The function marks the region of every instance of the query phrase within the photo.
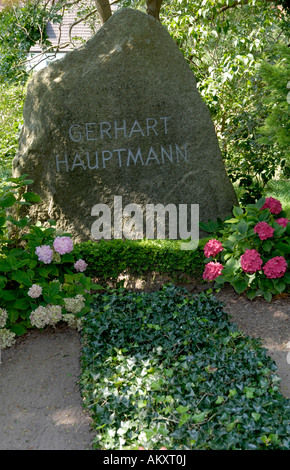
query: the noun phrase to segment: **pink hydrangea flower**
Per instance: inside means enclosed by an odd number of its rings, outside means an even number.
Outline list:
[[[210,239],[206,244],[204,248],[204,253],[206,257],[215,256],[220,252],[223,250],[222,243],[219,241],[215,239]]]
[[[77,271],[82,272],[84,272],[86,269],[88,265],[84,260],[80,259],[74,263],[74,267]]]
[[[284,227],[287,227],[287,225],[290,221],[288,219],[284,218],[280,218],[275,221],[280,225]]]
[[[270,196],[265,199],[265,202],[261,209],[269,209],[272,214],[279,214],[282,210],[282,206],[280,201]]]
[[[59,235],[58,237],[56,237],[53,243],[53,248],[54,246],[55,251],[62,255],[68,253],[70,253],[73,249],[73,241],[69,238],[71,237],[64,236],[60,237]]]
[[[259,222],[254,228],[254,232],[257,233],[261,240],[265,240],[273,236],[274,232],[274,228],[270,226],[267,222]]]
[[[246,249],[245,253],[242,255],[240,260],[241,262],[241,267],[243,271],[252,274],[257,271],[259,271],[262,267],[263,262],[259,253],[254,249]]]
[[[223,265],[221,263],[215,262],[210,262],[206,264],[205,269],[203,275],[203,279],[206,280],[210,281],[215,279],[220,275],[222,274]]]
[[[53,251],[49,245],[44,245],[36,248],[35,252],[38,257],[39,260],[46,264],[52,263],[51,262],[53,257]]]
[[[42,287],[40,285],[34,284],[33,284],[28,291],[28,296],[30,296],[32,298],[38,298],[42,293]]]
[[[285,273],[287,269],[287,263],[284,257],[280,256],[276,256],[268,261],[263,267],[263,270],[267,278],[278,278],[282,277]]]

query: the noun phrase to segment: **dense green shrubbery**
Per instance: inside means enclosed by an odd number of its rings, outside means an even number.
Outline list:
[[[18,138],[23,120],[22,112],[25,95],[25,87],[20,85],[14,86],[0,83],[0,159],[1,165],[0,172],[0,178],[7,172],[11,172],[11,163],[17,152],[18,146]]]
[[[84,319],[82,339],[83,346],[81,386],[85,407],[90,410],[96,435],[93,444],[96,449],[138,449],[139,445],[149,449],[159,449],[162,445],[169,449],[290,449],[289,429],[290,407],[289,401],[280,394],[278,385],[279,379],[275,374],[277,368],[258,341],[245,336],[229,320],[220,303],[213,297],[208,297],[204,294],[195,297],[173,286],[166,286],[160,291],[152,293],[132,293],[119,290],[98,295],[94,306]]]
[[[86,274],[93,278],[98,278],[99,282],[104,284],[108,280],[116,280],[121,273],[126,272],[135,275],[144,275],[151,272],[165,273],[177,278],[182,275],[186,275],[198,278],[202,280],[201,276],[203,271],[203,248],[207,239],[200,240],[198,249],[193,251],[189,250],[181,250],[180,245],[181,241],[169,240],[115,240],[95,242],[91,241],[75,244],[74,249],[74,254],[85,259],[88,264]]]

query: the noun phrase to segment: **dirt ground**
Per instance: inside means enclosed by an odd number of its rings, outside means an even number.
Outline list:
[[[24,337],[19,338],[14,346],[2,352],[2,363],[0,367],[0,450],[91,450],[92,437],[89,415],[83,409],[78,381],[80,372],[80,358],[81,350],[79,333],[62,326],[55,329],[48,329],[42,332],[32,331]],[[251,301],[235,293],[231,288],[224,288],[216,297],[224,303],[224,308],[233,322],[237,323],[240,330],[253,337],[262,338],[262,344],[276,363],[278,368],[277,374],[281,377],[281,392],[285,397],[290,398],[290,296],[274,299],[270,304],[262,299]]]

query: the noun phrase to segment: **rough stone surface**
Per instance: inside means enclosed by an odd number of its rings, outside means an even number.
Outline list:
[[[112,207],[114,196],[122,196],[122,207],[131,203],[139,204],[146,212],[146,204],[194,204],[199,204],[200,221],[227,216],[236,202],[235,194],[231,183],[226,174],[211,117],[196,88],[196,80],[183,56],[165,28],[154,18],[137,10],[123,9],[114,14],[86,45],[67,54],[65,58],[52,64],[34,75],[29,84],[24,110],[24,124],[20,139],[19,152],[14,161],[14,175],[27,174],[35,181],[29,189],[42,196],[43,204],[30,208],[30,215],[39,220],[55,219],[60,230],[70,232],[75,240],[85,240],[91,238],[91,227],[96,218],[91,212],[94,205],[102,203]]]

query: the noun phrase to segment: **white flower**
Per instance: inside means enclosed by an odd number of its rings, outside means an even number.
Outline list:
[[[82,295],[78,294],[73,298],[65,298],[63,299],[65,303],[65,307],[68,312],[73,313],[75,314],[80,312],[85,305],[84,298]]]
[[[4,327],[6,323],[8,317],[8,313],[6,309],[0,308],[0,328]]]
[[[0,329],[0,349],[4,349],[4,348],[12,346],[15,342],[15,333],[7,329],[3,328],[4,329]]]
[[[54,325],[62,319],[62,307],[59,305],[47,305],[46,307],[40,306],[36,309],[30,314],[30,321],[32,326],[39,328],[43,328],[47,325]]]
[[[34,284],[33,284],[28,291],[28,295],[32,298],[38,298],[42,293],[42,287],[40,285]]]

